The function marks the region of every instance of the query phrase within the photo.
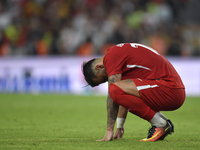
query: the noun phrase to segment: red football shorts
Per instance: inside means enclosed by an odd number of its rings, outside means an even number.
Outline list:
[[[160,82],[156,80],[138,79],[132,79],[136,85],[142,100],[143,100],[145,104],[155,111],[169,111],[177,109],[184,103],[185,97],[185,89],[177,88],[172,88],[166,87],[159,83]]]

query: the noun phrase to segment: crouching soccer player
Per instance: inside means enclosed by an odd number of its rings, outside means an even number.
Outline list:
[[[108,141],[114,138],[118,139],[122,138],[124,129],[123,126],[128,111],[140,117],[149,122],[152,126],[148,133],[148,137],[139,141],[152,141],[163,140],[166,136],[174,131],[174,126],[172,122],[163,115],[160,111],[170,111],[178,109],[184,102],[185,98],[185,88],[180,77],[174,68],[168,60],[153,49],[145,45],[134,43],[127,43],[125,44],[119,44],[108,49],[106,54],[103,57],[91,60],[83,63],[82,68],[85,79],[89,85],[93,87],[105,82],[108,81],[107,113],[107,130],[104,138],[97,141]],[[113,137],[114,126],[116,119],[118,120],[116,133]]]

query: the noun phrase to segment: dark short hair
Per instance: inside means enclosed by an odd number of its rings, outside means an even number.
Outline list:
[[[92,79],[96,78],[96,74],[95,76],[93,69],[92,71],[92,66],[93,62],[97,59],[91,59],[91,60],[87,62],[83,62],[82,66],[82,70],[84,77],[88,84],[92,87],[98,86],[100,84],[95,83]]]

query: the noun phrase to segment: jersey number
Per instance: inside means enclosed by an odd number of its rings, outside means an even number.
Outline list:
[[[137,47],[139,46],[143,47],[149,50],[158,55],[160,54],[155,50],[149,47],[142,44],[134,43],[130,43],[131,47],[135,48],[139,48]],[[121,43],[123,44],[119,44],[116,46],[121,47],[126,43]]]

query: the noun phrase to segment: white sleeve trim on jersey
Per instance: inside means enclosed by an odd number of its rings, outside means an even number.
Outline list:
[[[146,67],[138,65],[127,65],[127,68],[136,68],[134,67],[146,69],[152,71],[152,70]]]

